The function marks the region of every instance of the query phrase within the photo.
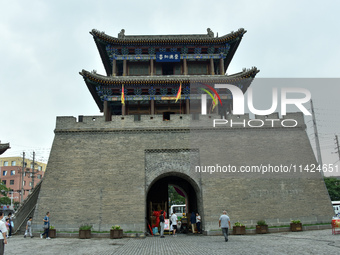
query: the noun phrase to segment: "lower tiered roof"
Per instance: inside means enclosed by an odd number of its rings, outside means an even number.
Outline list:
[[[95,72],[91,72],[84,70],[80,73],[83,77],[87,86],[100,110],[103,111],[103,107],[104,101],[121,101],[122,85],[124,85],[125,101],[144,100],[148,100],[152,99],[159,100],[167,96],[174,96],[177,94],[180,84],[182,84],[182,99],[188,99],[196,97],[197,91],[193,90],[193,86],[201,83],[210,85],[219,84],[231,84],[236,85],[245,93],[256,75],[260,71],[256,67],[231,75],[180,75],[158,76],[106,76],[100,75]],[[224,94],[227,99],[229,92],[221,90],[221,94]]]

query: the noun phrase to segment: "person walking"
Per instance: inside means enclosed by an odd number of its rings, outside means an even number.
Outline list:
[[[46,236],[46,238],[47,240],[52,239],[48,236],[49,232],[50,222],[49,218],[50,214],[51,213],[47,212],[46,215],[43,220],[44,224],[43,229],[44,227],[44,231],[43,234],[40,235],[40,236],[42,239],[45,234]]]
[[[0,211],[0,255],[3,255],[4,253],[5,244],[7,244],[6,234],[7,232],[7,228],[4,222],[2,221],[3,217],[3,213],[4,212]]]
[[[192,230],[193,235],[195,232],[196,218],[195,214],[196,213],[192,212],[190,219]]]
[[[223,214],[220,216],[219,221],[219,227],[221,227],[223,235],[224,235],[226,243],[227,241],[228,243],[228,225],[230,229],[230,220],[229,216],[228,216],[226,211],[223,211]]]
[[[177,218],[176,211],[173,211],[173,213],[171,217],[172,226],[173,230],[173,236],[177,235],[176,234],[177,226]]]
[[[7,217],[8,220],[9,218],[9,224],[10,222],[9,228],[9,232],[8,237],[11,237],[12,236],[12,232],[14,225],[12,215],[12,213],[10,212]]]
[[[164,238],[164,223],[165,221],[164,216],[164,212],[162,209],[161,214],[159,217],[160,221],[160,238]]]
[[[7,218],[5,224],[7,229],[7,233],[9,233],[9,230],[10,222],[9,218]],[[9,237],[7,235],[6,233],[6,237]]]
[[[25,239],[28,233],[29,233],[31,238],[33,238],[32,231],[31,232],[32,217],[29,217],[29,220],[27,221],[25,235],[24,233],[24,237]]]
[[[196,212],[196,225],[198,234],[201,234],[201,217],[198,212],[197,214]]]

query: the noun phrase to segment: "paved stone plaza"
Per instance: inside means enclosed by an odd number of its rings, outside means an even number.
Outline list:
[[[223,236],[206,236],[178,235],[177,237],[167,236],[163,239],[156,237],[148,237],[144,239],[131,238],[117,239],[100,239],[94,238],[85,240],[74,238],[58,238],[49,240],[41,239],[38,237],[24,239],[23,236],[15,236],[11,238],[6,246],[5,251],[5,255],[32,254],[73,254],[99,254],[103,255],[114,254],[125,254],[129,255],[140,254],[206,254],[289,254],[340,254],[340,235],[332,235],[331,229],[324,230],[297,232],[288,232],[260,235],[230,236],[228,242],[224,242]]]

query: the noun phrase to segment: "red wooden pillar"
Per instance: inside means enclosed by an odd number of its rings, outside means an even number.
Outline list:
[[[154,115],[155,113],[155,108],[154,99],[151,99],[151,115]]]
[[[114,59],[112,63],[112,76],[116,76],[116,59]]]
[[[125,115],[126,113],[126,101],[125,104],[122,104],[122,115]]]
[[[214,75],[215,74],[214,71],[214,61],[211,57],[210,60],[210,75]]]
[[[150,59],[150,76],[153,76],[154,72],[154,63],[153,59]]]
[[[224,59],[222,58],[220,58],[220,75],[225,75],[224,66]]]
[[[127,76],[127,61],[125,58],[123,61],[123,76]]]
[[[184,74],[183,72],[184,75],[188,75],[188,71],[187,60],[185,57],[183,60],[183,70]]]
[[[189,114],[190,112],[190,100],[188,99],[186,99],[186,114]]]

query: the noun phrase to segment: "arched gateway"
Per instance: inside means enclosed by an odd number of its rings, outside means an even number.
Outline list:
[[[149,186],[147,194],[146,205],[146,216],[147,224],[151,224],[150,216],[152,216],[153,211],[157,211],[162,210],[166,211],[167,218],[170,214],[168,188],[168,186],[174,186],[182,192],[185,197],[186,205],[186,212],[200,212],[201,215],[203,215],[203,208],[202,204],[201,191],[199,186],[193,179],[188,176],[181,173],[171,172],[162,175],[155,179]]]
[[[150,216],[152,215],[153,211],[165,210],[169,217],[170,209],[168,198],[168,186],[172,185],[178,187],[185,195],[187,210],[197,212],[199,209],[201,214],[203,209],[202,203],[201,188],[201,176],[193,171],[194,165],[199,163],[199,151],[194,149],[149,149],[145,151],[146,191],[146,221],[151,224]]]
[[[128,36],[123,29],[117,38],[96,30],[91,31],[105,68],[106,76],[84,70],[80,72],[92,96],[103,116],[57,117],[54,140],[34,216],[33,225],[37,230],[42,228],[41,220],[48,210],[51,214],[51,222],[60,231],[76,231],[81,224],[91,224],[96,231],[108,231],[112,225],[119,225],[126,231],[147,231],[146,222],[152,208],[149,203],[164,203],[167,198],[167,185],[176,185],[187,194],[189,210],[197,210],[202,214],[203,230],[217,229],[218,219],[223,210],[227,209],[232,221],[241,221],[249,226],[255,225],[257,220],[265,220],[272,225],[285,225],[292,219],[299,219],[305,223],[329,222],[333,213],[332,206],[321,173],[274,173],[266,175],[239,172],[244,167],[257,166],[304,165],[317,164],[306,133],[303,115],[299,113],[287,114],[285,118],[294,119],[298,125],[289,128],[273,127],[266,123],[260,127],[242,127],[242,123],[249,123],[249,115],[235,116],[231,114],[233,100],[229,90],[222,88],[216,91],[215,84],[231,84],[246,92],[258,71],[255,67],[232,75],[226,75],[227,69],[246,31],[243,29],[218,37],[209,28],[207,34],[183,35],[172,35]],[[225,125],[215,127],[214,120],[223,118],[223,123],[236,123],[236,127]],[[278,114],[255,117],[261,119],[279,119]]]

